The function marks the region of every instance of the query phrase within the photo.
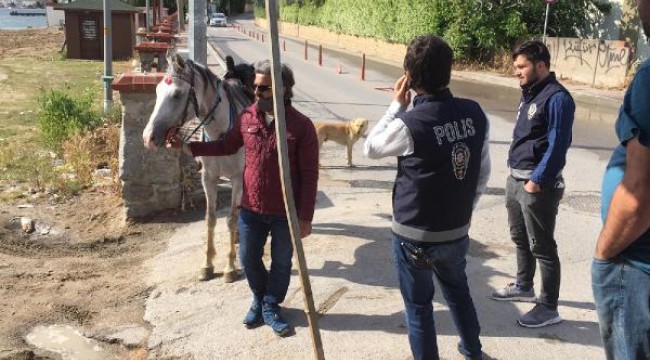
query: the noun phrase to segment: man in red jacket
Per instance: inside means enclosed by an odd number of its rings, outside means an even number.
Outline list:
[[[285,299],[290,281],[293,249],[283,200],[274,123],[271,65],[268,59],[255,64],[256,73],[254,83],[256,102],[243,112],[234,127],[222,141],[194,142],[187,144],[172,140],[170,147],[182,148],[193,156],[219,156],[235,154],[243,145],[245,149],[245,161],[243,191],[238,223],[240,239],[240,259],[250,287],[253,293],[253,302],[243,322],[246,327],[253,328],[266,323],[279,336],[287,336],[290,325],[281,317],[279,304]],[[299,222],[301,238],[311,234],[318,177],[318,140],[312,121],[291,106],[292,88],[295,84],[292,70],[283,63],[282,75],[288,150],[292,184]],[[266,238],[271,235],[271,260],[270,272],[266,269],[262,259]]]

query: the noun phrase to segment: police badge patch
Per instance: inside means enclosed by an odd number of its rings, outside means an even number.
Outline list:
[[[534,103],[529,106],[527,114],[528,116],[528,120],[531,120],[532,118],[536,113],[537,108],[535,103]]]
[[[453,145],[452,151],[452,163],[455,177],[459,180],[463,180],[466,175],[470,157],[470,151],[468,147],[464,142],[458,142]]]

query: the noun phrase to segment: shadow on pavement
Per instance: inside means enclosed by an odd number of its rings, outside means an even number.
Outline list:
[[[489,260],[502,256],[474,237],[470,243],[467,271],[472,295],[479,317],[482,338],[494,337],[501,338],[543,338],[547,342],[569,343],[593,346],[601,346],[597,322],[573,320],[566,320],[559,324],[547,327],[535,329],[523,328],[517,324],[516,319],[522,312],[532,308],[533,304],[517,304],[510,302],[498,302],[491,299],[490,295],[495,289],[488,285],[492,276],[511,277],[515,274],[505,273],[485,264]],[[397,288],[397,283],[390,256],[390,228],[334,223],[320,223],[314,225],[313,233],[334,236],[338,235],[359,238],[370,241],[354,250],[354,264],[345,264],[337,260],[328,261],[319,269],[310,269],[310,276],[341,278],[357,284],[390,288]],[[389,315],[341,314],[326,314],[321,317],[319,324],[323,329],[339,331],[381,331],[406,335],[406,328],[402,306]],[[436,293],[434,297],[434,309],[437,334],[458,336],[448,310],[440,308],[446,303],[443,299],[436,280]],[[286,315],[289,321],[297,327],[307,327],[307,321],[301,310],[288,309]],[[560,300],[560,314],[563,306],[593,311],[594,306],[590,303]],[[390,219],[390,214],[375,214],[386,219],[388,226]],[[507,255],[515,261],[514,252]]]

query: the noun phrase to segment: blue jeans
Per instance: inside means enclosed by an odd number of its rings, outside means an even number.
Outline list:
[[[257,300],[273,307],[281,303],[285,298],[290,281],[293,249],[286,216],[276,215],[263,215],[241,208],[239,215],[238,225],[240,244],[239,252],[240,258],[249,286]],[[266,269],[262,259],[267,238],[271,234],[271,261],[270,272]]]
[[[435,275],[451,313],[452,317],[461,339],[458,349],[467,359],[482,359],[481,344],[479,339],[480,327],[475,308],[470,294],[465,271],[469,240],[467,236],[459,240],[441,244],[413,242],[392,234],[393,260],[396,267],[400,289],[405,305],[405,310],[409,341],[414,360],[420,360],[439,359],[432,302],[435,290],[433,280]],[[430,260],[430,266],[425,266],[412,260],[408,255],[408,249],[403,246],[402,241],[422,250]]]
[[[591,269],[592,273],[592,286],[605,353],[608,360],[627,360],[650,359],[650,275],[632,266],[624,260],[619,258],[610,260],[593,260]]]

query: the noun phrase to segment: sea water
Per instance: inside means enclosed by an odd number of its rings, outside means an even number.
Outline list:
[[[47,27],[47,16],[13,16],[9,14],[13,9],[4,8],[0,8],[0,29],[17,29],[38,28]],[[43,14],[47,13],[45,9],[14,9],[17,11],[42,12]]]

